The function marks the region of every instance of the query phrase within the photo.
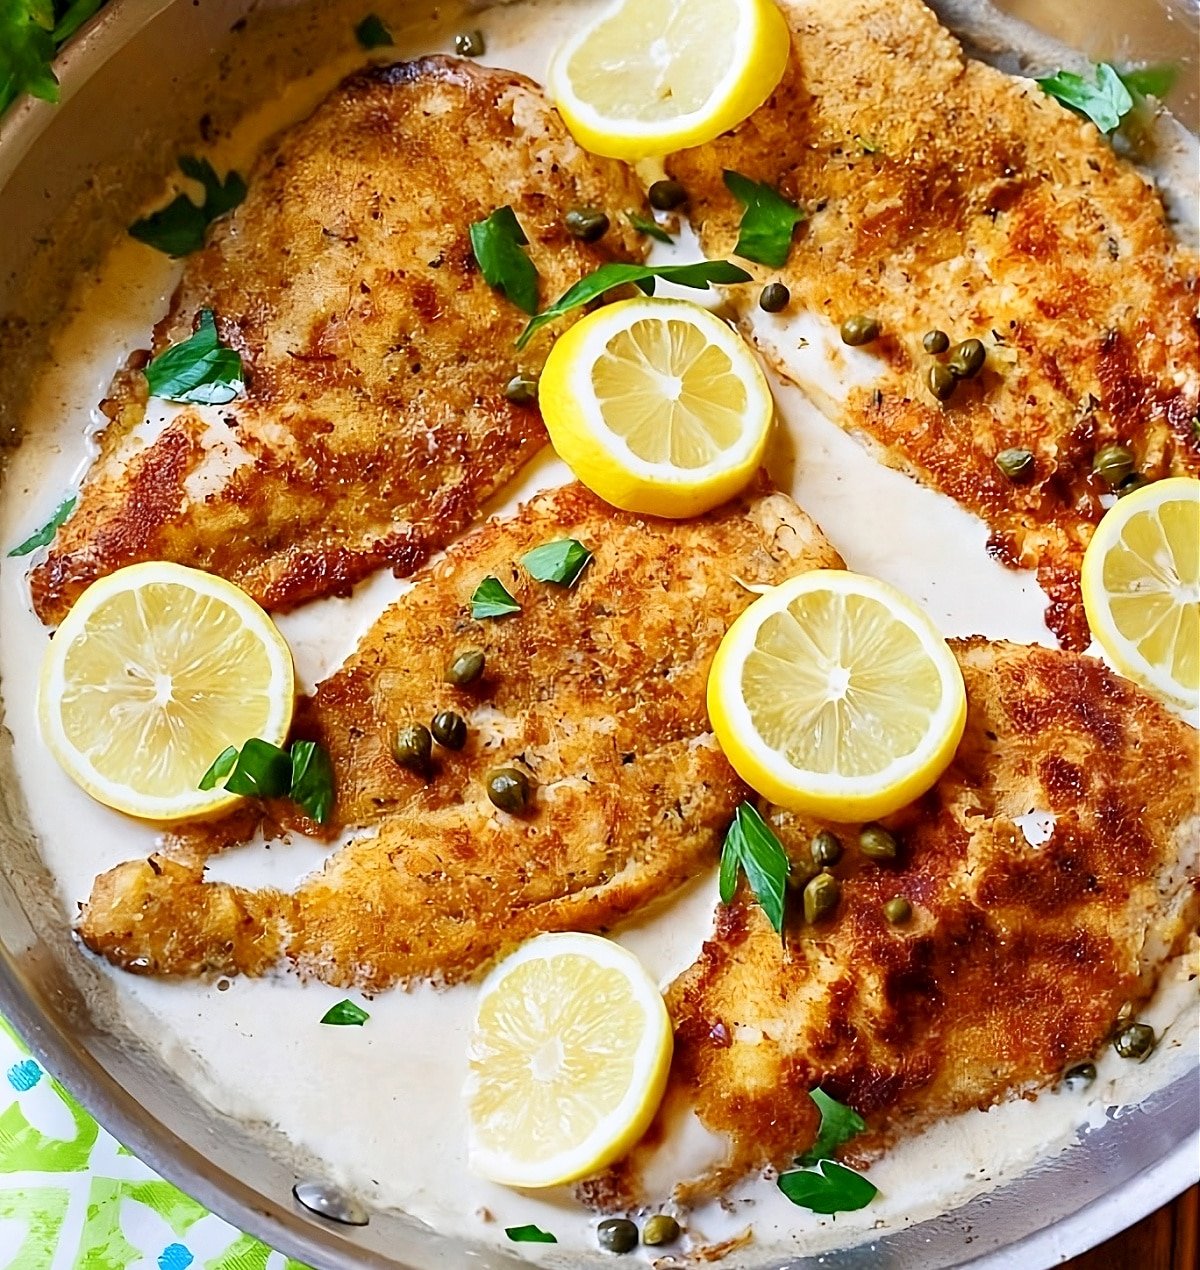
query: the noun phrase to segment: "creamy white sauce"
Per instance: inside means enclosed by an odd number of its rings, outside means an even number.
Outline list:
[[[503,1226],[535,1222],[558,1235],[558,1247],[516,1249],[545,1264],[578,1264],[571,1252],[595,1248],[594,1221],[566,1192],[515,1192],[468,1176],[460,1096],[475,988],[395,990],[366,1003],[372,1018],[363,1029],[321,1027],[320,1015],[346,992],[284,976],[217,984],[155,982],[109,970],[123,1019],[215,1106],[248,1122],[271,1125],[328,1165],[329,1174],[373,1203],[403,1209],[436,1229],[504,1242]],[[1138,1067],[1107,1052],[1098,1060],[1099,1079],[1088,1093],[1051,1092],[952,1119],[896,1147],[869,1170],[881,1196],[864,1212],[825,1219],[789,1205],[769,1181],[749,1181],[727,1200],[688,1215],[689,1236],[695,1243],[726,1238],[752,1224],[755,1242],[725,1265],[803,1250],[809,1254],[860,1241],[948,1210],[1067,1146],[1079,1132],[1189,1070],[1198,1047],[1195,965],[1179,960],[1150,1010],[1143,1013],[1164,1036],[1153,1060]],[[985,527],[956,504],[875,463],[795,389],[773,380],[780,420],[768,459],[773,475],[819,523],[852,568],[886,578],[919,601],[948,636],[974,634],[1053,644],[1042,618],[1044,598],[1031,574],[1008,571],[987,557]],[[13,457],[0,510],[0,544],[17,542],[45,520],[85,471],[102,417],[95,408],[112,375],[164,312],[179,266],[123,238],[63,320],[26,420],[29,439]],[[154,847],[155,832],[95,804],[63,775],[39,739],[34,713],[35,673],[47,636],[30,610],[25,560],[0,559],[0,681],[20,779],[66,914],[74,914],[97,873]],[[384,573],[363,584],[350,599],[321,601],[280,619],[306,689],[337,667],[375,618],[406,586]],[[710,875],[618,932],[664,986],[693,960],[710,926],[717,891]],[[536,1],[482,14],[490,62],[543,78],[549,50],[594,5]],[[297,83],[215,148],[214,162],[243,169],[273,131],[303,114],[363,55],[349,53]],[[212,863],[211,876],[250,885],[291,886],[325,859],[328,849],[298,840],[239,848]],[[831,342],[820,318],[799,316],[772,328],[779,339],[807,339],[808,377],[836,398],[848,380],[872,374],[869,355]],[[717,1154],[720,1146],[696,1123],[681,1128],[660,1180],[664,1190]],[[508,511],[536,490],[568,479],[563,465],[547,451],[490,510]],[[695,243],[685,231],[675,248],[655,247],[654,259],[696,258]],[[1030,807],[1029,841],[1045,833],[1043,814]],[[433,51],[404,43],[401,53]]]

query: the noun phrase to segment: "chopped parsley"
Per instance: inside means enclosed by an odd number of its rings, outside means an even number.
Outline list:
[[[1179,69],[1178,65],[1171,63],[1165,63],[1121,71],[1118,76],[1133,96],[1152,96],[1161,100],[1170,92],[1178,77]]]
[[[476,620],[506,616],[520,611],[521,606],[494,575],[489,575],[480,582],[471,598],[471,617]]]
[[[1077,113],[1087,117],[1105,134],[1113,132],[1134,106],[1134,99],[1119,73],[1108,62],[1096,65],[1092,80],[1074,72],[1062,70],[1036,81],[1045,93]]]
[[[545,1231],[533,1224],[528,1224],[522,1226],[505,1228],[505,1233],[508,1239],[514,1242],[546,1243],[551,1244],[559,1242],[552,1233]]]
[[[548,323],[620,286],[631,284],[638,286],[646,295],[653,295],[657,279],[696,289],[704,289],[713,284],[730,284],[750,281],[750,274],[727,260],[697,262],[690,264],[653,266],[613,262],[605,263],[573,285],[549,307],[531,319],[516,342],[517,349],[523,348],[536,332]]]
[[[365,50],[369,51],[376,48],[394,45],[394,41],[391,31],[377,14],[372,13],[363,18],[361,22],[355,27],[355,36],[360,46]]]
[[[860,1174],[832,1160],[823,1159],[818,1168],[792,1171],[781,1174],[778,1179],[778,1187],[792,1203],[820,1214],[830,1214],[861,1209],[871,1202],[879,1191],[871,1182]]]
[[[185,176],[200,183],[204,193],[203,203],[197,205],[186,193],[181,193],[166,206],[133,223],[128,232],[136,239],[172,257],[188,255],[203,246],[205,231],[211,222],[232,210],[242,202],[247,192],[245,181],[236,171],[230,171],[222,182],[208,160],[191,156],[181,156],[177,164]]]
[[[751,889],[773,928],[782,935],[787,880],[790,870],[788,858],[778,838],[751,803],[743,801],[739,806],[723,843],[720,864],[720,898],[725,905],[731,902],[735,892],[739,870],[744,872]]]
[[[487,283],[528,314],[536,314],[538,307],[538,273],[524,249],[528,240],[511,206],[506,205],[497,209],[484,220],[472,223],[468,230],[474,255]]]
[[[202,790],[211,790],[223,781],[227,792],[259,798],[288,797],[317,823],[326,823],[334,803],[335,785],[333,769],[327,752],[314,741],[295,741],[288,751],[260,738],[251,738],[239,749],[232,745],[219,754],[202,777],[198,786]]]
[[[833,1098],[817,1086],[809,1095],[820,1111],[821,1117],[819,1132],[812,1148],[796,1159],[797,1165],[810,1166],[830,1157],[837,1148],[864,1131],[866,1127],[864,1120],[852,1109]]]
[[[726,187],[744,206],[734,255],[773,267],[782,267],[787,261],[795,227],[806,218],[805,212],[785,198],[769,185],[757,182],[735,171],[725,170],[723,175]]]
[[[348,999],[344,999],[331,1007],[320,1020],[321,1024],[337,1026],[362,1026],[370,1017],[369,1013],[361,1007]]]
[[[19,557],[27,555],[39,548],[48,545],[53,539],[57,530],[66,520],[76,505],[77,495],[73,494],[66,497],[46,523],[27,538],[7,553],[9,557]]]
[[[59,83],[52,69],[54,56],[65,41],[104,4],[104,0],[0,0],[0,114],[24,91],[49,102],[59,101]]]
[[[637,232],[667,244],[673,243],[674,239],[669,233],[652,218],[644,216],[633,210],[629,210],[625,214],[630,224]]]
[[[197,329],[186,341],[172,346],[151,361],[145,371],[151,395],[175,402],[212,405],[223,404],[232,400],[244,390],[242,359],[237,351],[220,345],[212,310],[200,311]]]
[[[575,539],[564,539],[544,544],[528,552],[521,557],[521,563],[535,580],[554,583],[566,587],[572,586],[592,557],[592,553]]]

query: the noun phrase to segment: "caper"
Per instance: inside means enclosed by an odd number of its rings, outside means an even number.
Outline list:
[[[483,55],[487,49],[482,31],[476,28],[456,34],[454,41],[455,51],[460,55],[466,57],[478,57]]]
[[[524,405],[533,402],[537,395],[537,381],[519,374],[511,378],[507,383],[504,390],[505,398],[514,404]]]
[[[597,1240],[601,1249],[615,1253],[627,1253],[637,1247],[639,1237],[637,1226],[633,1221],[625,1218],[611,1218],[600,1222],[597,1228]]]
[[[810,880],[804,889],[803,896],[804,915],[807,922],[815,923],[830,912],[837,904],[840,897],[840,885],[835,877],[827,872],[822,872]]]
[[[603,236],[610,227],[609,217],[601,210],[585,207],[569,210],[564,219],[565,226],[573,236],[585,242],[594,242]]]
[[[680,1226],[676,1219],[666,1214],[658,1214],[649,1218],[644,1225],[642,1233],[642,1240],[644,1244],[653,1246],[673,1243],[680,1235]]]
[[[1001,451],[995,457],[995,464],[1004,475],[1013,483],[1020,483],[1028,480],[1034,471],[1035,461],[1032,452],[1027,449],[1019,447],[1013,447]]]
[[[1093,1062],[1084,1062],[1073,1066],[1064,1073],[1063,1082],[1071,1091],[1076,1091],[1086,1088],[1094,1082],[1097,1076],[1097,1070]]]
[[[1141,473],[1135,471],[1123,480],[1117,490],[1118,499],[1151,483],[1148,477]]]
[[[522,813],[527,807],[530,796],[530,784],[528,778],[519,770],[509,767],[494,769],[487,774],[486,786],[489,799],[498,808],[514,815]]]
[[[648,192],[648,201],[655,210],[668,211],[673,210],[687,201],[687,193],[681,183],[672,179],[664,179],[653,182],[650,186]]]
[[[842,845],[837,836],[828,830],[822,829],[813,838],[810,845],[811,856],[816,864],[823,867],[837,864],[843,853]]]
[[[762,310],[772,313],[778,312],[785,308],[790,301],[790,291],[783,283],[773,282],[764,287],[760,294],[759,301],[759,306]]]
[[[1134,466],[1134,459],[1129,450],[1122,446],[1113,444],[1103,447],[1094,457],[1092,470],[1112,487],[1117,487],[1132,473]]]
[[[956,390],[958,379],[947,366],[940,363],[934,363],[928,370],[927,381],[931,392],[938,401],[947,401]]]
[[[475,681],[482,674],[485,663],[485,654],[480,649],[468,649],[460,652],[448,663],[444,675],[446,681],[457,686],[465,686]]]
[[[944,331],[935,328],[930,330],[923,336],[922,345],[925,351],[932,355],[937,355],[946,351],[950,342],[949,337]]]
[[[415,724],[400,729],[393,740],[392,753],[395,760],[400,766],[419,771],[428,767],[432,751],[432,736],[430,730],[423,725]]]
[[[879,325],[875,319],[861,314],[855,314],[845,320],[841,325],[840,332],[842,341],[847,345],[856,346],[871,343],[879,337]]]
[[[1156,1040],[1154,1030],[1150,1025],[1142,1023],[1130,1023],[1121,1028],[1113,1037],[1113,1047],[1120,1056],[1141,1061],[1147,1057],[1154,1047]]]
[[[912,907],[908,899],[902,896],[896,896],[885,903],[883,907],[884,916],[891,925],[905,925],[912,917]]]
[[[441,746],[453,750],[462,750],[467,738],[467,725],[462,716],[453,711],[442,711],[435,715],[431,723],[430,729],[432,736]]]
[[[953,351],[946,365],[953,375],[961,379],[974,378],[983,367],[986,359],[986,351],[982,342],[974,337],[960,343]]]
[[[863,827],[859,836],[859,846],[862,853],[870,859],[879,860],[894,860],[899,852],[896,838],[887,830],[875,823]]]

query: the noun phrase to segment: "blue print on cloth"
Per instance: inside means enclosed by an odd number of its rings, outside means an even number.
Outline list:
[[[192,1265],[194,1258],[190,1250],[180,1243],[172,1243],[165,1248],[159,1256],[158,1261],[159,1270],[185,1270]]]
[[[25,1059],[12,1065],[7,1072],[7,1078],[12,1088],[19,1092],[25,1092],[33,1088],[40,1080],[42,1076],[42,1069],[34,1059]]]

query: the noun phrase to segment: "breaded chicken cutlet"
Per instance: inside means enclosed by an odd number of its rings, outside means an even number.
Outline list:
[[[360,832],[293,894],[207,883],[196,853],[124,863],[99,878],[78,925],[85,944],[125,969],[160,975],[261,974],[280,962],[328,982],[377,989],[416,979],[459,980],[473,975],[498,954],[542,930],[603,930],[716,862],[721,836],[745,791],[710,735],[704,696],[709,663],[728,625],[754,598],[743,584],[774,583],[812,567],[840,567],[840,557],[789,498],[760,487],[693,522],[657,520],[615,512],[577,484],[539,495],[512,519],[492,522],[456,545],[379,619],[344,667],[321,685],[300,713],[297,731],[328,748],[339,787],[331,832],[348,826]],[[391,753],[397,731],[451,708],[465,717],[469,735],[463,750],[438,749],[432,770],[422,774],[398,765]],[[579,540],[594,556],[571,587],[534,581],[519,560],[531,549],[566,538]],[[499,767],[516,768],[533,786],[530,810],[517,816],[493,806],[485,789],[489,772]],[[474,620],[470,600],[480,581],[497,577],[522,607],[513,616]],[[484,674],[466,687],[446,683],[444,667],[466,648],[484,652]]]
[[[987,523],[992,554],[1009,565],[1035,569],[1050,602],[1046,622],[1067,648],[1082,649],[1090,640],[1079,591],[1079,563],[1110,487],[1091,471],[1098,451],[1115,442],[1127,448],[1145,478],[1200,473],[1200,342],[1196,256],[1174,239],[1157,193],[1092,125],[1047,96],[1037,85],[967,58],[921,0],[780,0],[792,33],[792,58],[780,85],[764,105],[733,132],[667,160],[668,172],[687,188],[689,212],[706,256],[732,254],[743,208],[723,183],[726,169],[767,184],[808,211],[783,269],[748,264],[760,283],[783,281],[791,303],[776,316],[758,308],[759,287],[735,287],[728,296],[748,333],[776,370],[799,385],[842,427],[862,437],[880,459],[955,499]],[[935,398],[927,382],[931,367],[950,359],[925,352],[922,337],[937,329],[957,342],[980,339],[987,358],[976,378],[959,380],[945,403]],[[880,338],[860,348],[841,344],[839,326],[859,314],[877,322]],[[997,464],[997,455],[1027,449],[1032,459],[1013,481]]]
[[[866,858],[857,848],[859,826],[833,825],[778,811],[768,814],[801,883],[815,872],[810,843],[822,827],[836,832],[846,852],[835,868],[842,894],[830,917],[805,925],[794,897],[782,941],[743,884],[731,905],[718,907],[714,934],[666,994],[675,1027],[675,1056],[666,1106],[676,1113],[690,1108],[729,1148],[708,1176],[687,1180],[678,1196],[688,1201],[721,1191],[756,1169],[787,1166],[813,1144],[820,1115],[807,1093],[818,1086],[865,1117],[868,1132],[850,1147],[858,1160],[937,1119],[1045,1085],[1104,1045],[1123,1012],[1149,998],[1163,964],[1195,928],[1200,909],[1200,794],[1196,786],[1196,731],[1095,659],[1045,648],[973,639],[951,643],[963,672],[969,704],[966,731],[953,763],[929,793],[885,822],[900,846],[894,862]],[[588,1201],[606,1209],[637,1202],[649,1147],[583,1188]],[[890,923],[883,907],[897,895],[910,901],[911,918]]]
[[[589,155],[576,145],[533,81],[515,73],[436,56],[355,73],[256,163],[244,203],[214,227],[206,246],[191,258],[152,344],[155,354],[188,338],[201,310],[213,310],[220,340],[242,354],[246,394],[219,410],[222,422],[211,426],[187,410],[147,445],[138,436],[147,387],[140,371],[123,371],[107,408],[114,416],[72,516],[30,578],[36,611],[55,625],[89,582],[126,564],[167,559],[221,574],[276,611],[322,595],[341,594],[380,566],[405,576],[475,520],[482,506],[547,440],[536,405],[508,401],[504,387],[514,375],[536,376],[551,340],[540,335],[519,356],[513,345],[528,316],[486,283],[473,257],[468,227],[508,204],[528,238],[543,305],[608,259],[640,260],[642,243],[618,212],[643,206],[644,194],[626,165]],[[568,233],[563,215],[580,204],[609,210],[612,226],[600,242],[586,243]]]

